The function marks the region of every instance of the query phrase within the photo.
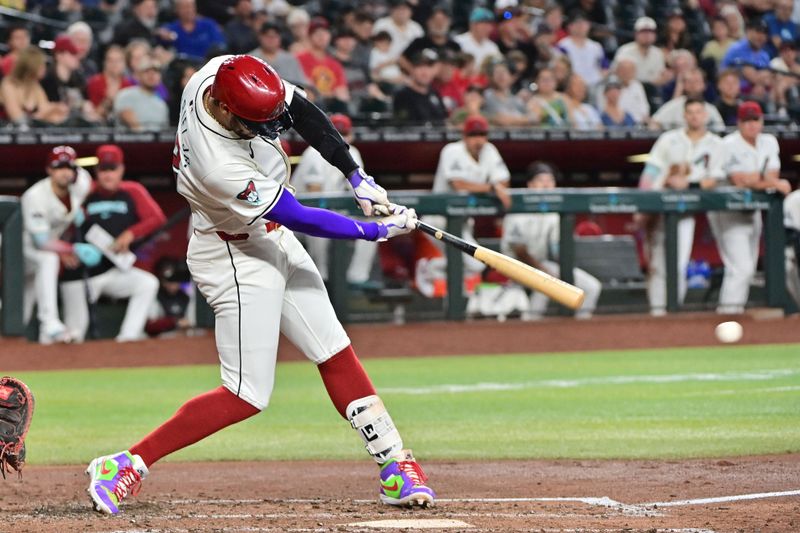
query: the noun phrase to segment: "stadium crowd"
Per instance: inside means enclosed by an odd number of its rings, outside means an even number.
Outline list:
[[[787,123],[800,119],[797,52],[800,4],[791,0],[668,0],[664,1],[534,0],[455,1],[397,0],[316,0],[305,2],[281,0],[2,0],[1,5],[21,10],[15,17],[7,11],[0,15],[0,30],[5,36],[0,63],[0,120],[15,126],[85,126],[112,125],[137,131],[164,129],[176,123],[181,90],[192,73],[208,58],[223,53],[249,53],[268,61],[284,79],[304,87],[322,109],[350,114],[357,123],[363,119],[458,125],[471,115],[484,114],[494,126],[590,129],[633,127],[669,128],[681,123],[684,98],[701,96],[708,104],[711,127],[734,126],[739,101],[756,100],[765,111],[768,122]]]

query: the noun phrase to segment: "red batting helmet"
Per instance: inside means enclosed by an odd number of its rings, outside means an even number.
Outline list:
[[[48,155],[47,166],[51,168],[58,168],[65,167],[76,168],[77,166],[76,159],[77,161],[77,155],[75,151],[72,147],[64,145],[54,147]]]
[[[226,105],[241,122],[256,135],[262,135],[274,140],[283,131],[291,127],[292,121],[285,104],[285,88],[279,75],[265,62],[255,57],[247,55],[235,55],[223,61],[217,71],[214,83],[211,88],[211,96]]]

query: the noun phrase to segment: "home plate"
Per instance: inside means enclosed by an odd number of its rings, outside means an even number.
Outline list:
[[[399,528],[406,529],[433,529],[456,528],[472,528],[473,526],[460,520],[442,519],[390,519],[388,520],[381,520],[361,522],[347,524],[347,526],[376,528],[395,529]]]

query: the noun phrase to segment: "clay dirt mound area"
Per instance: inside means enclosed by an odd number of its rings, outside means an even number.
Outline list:
[[[0,484],[0,521],[7,532],[79,532],[249,531],[411,531],[426,525],[429,531],[614,531],[729,532],[748,531],[791,532],[800,531],[800,453],[776,456],[678,461],[490,461],[427,462],[424,466],[440,499],[433,508],[408,510],[385,506],[377,502],[377,470],[369,461],[347,462],[163,463],[154,467],[138,496],[125,501],[123,512],[113,518],[92,512],[85,491],[87,477],[79,466],[27,467],[23,479],[9,478]]]

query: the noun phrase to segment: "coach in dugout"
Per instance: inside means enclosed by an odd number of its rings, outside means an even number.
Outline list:
[[[122,149],[115,145],[102,145],[97,150],[96,180],[93,189],[84,202],[85,219],[81,227],[81,235],[85,237],[95,224],[115,238],[107,253],[128,253],[133,243],[150,235],[166,221],[165,215],[155,201],[141,184],[122,180],[125,169]],[[126,313],[116,340],[120,342],[137,340],[145,337],[144,329],[148,312],[156,297],[159,285],[157,278],[150,273],[135,267],[124,269],[111,262],[108,257],[104,257],[100,264],[88,270],[88,281],[83,280],[83,272],[77,269],[65,273],[66,280],[61,286],[66,326],[75,334],[75,341],[83,341],[89,324],[89,316],[84,283],[88,283],[88,296],[93,304],[102,295],[129,299]]]

